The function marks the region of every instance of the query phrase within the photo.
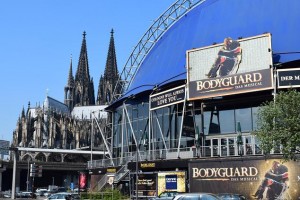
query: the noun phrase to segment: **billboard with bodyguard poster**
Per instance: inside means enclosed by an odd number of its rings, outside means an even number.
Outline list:
[[[295,161],[285,162],[279,159],[246,160],[240,159],[234,160],[225,160],[189,162],[190,191],[193,192],[226,193],[235,193],[244,195],[248,199],[264,199],[268,200],[275,199],[298,199],[300,196],[300,162]]]
[[[223,43],[187,51],[187,70],[188,92],[188,99],[191,100],[208,98],[256,91],[269,89],[273,88],[272,56],[271,43],[271,34],[264,34],[258,36],[236,40],[229,37],[225,38]]]

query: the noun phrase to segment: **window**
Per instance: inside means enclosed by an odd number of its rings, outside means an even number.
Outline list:
[[[242,132],[251,131],[252,129],[252,123],[251,108],[245,108],[243,109],[236,109],[235,112],[236,118],[236,122],[240,122],[241,126],[241,130]]]
[[[234,133],[235,131],[235,125],[234,114],[234,110],[223,110],[225,111],[220,111],[220,126],[221,134]]]

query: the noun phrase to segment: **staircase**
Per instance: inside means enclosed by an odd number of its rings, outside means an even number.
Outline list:
[[[117,184],[122,180],[128,175],[129,171],[127,168],[127,164],[125,165],[124,165],[119,169],[115,175],[114,180],[114,184]]]

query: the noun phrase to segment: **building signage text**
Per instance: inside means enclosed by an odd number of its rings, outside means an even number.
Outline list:
[[[254,91],[270,89],[273,87],[272,73],[272,69],[264,69],[266,70],[261,70],[253,72],[238,74],[222,77],[217,78],[194,81],[189,83],[189,99],[199,99],[212,97],[217,96],[222,96],[242,93]]]
[[[277,70],[278,78],[278,88],[283,88],[296,87],[300,87],[300,69],[295,69],[296,68],[292,69],[281,69]]]
[[[153,95],[150,96],[150,103],[151,107],[150,109],[152,110],[156,109],[170,105],[179,103],[184,101],[185,97],[185,86],[182,86],[169,90]]]
[[[155,163],[141,163],[140,166],[142,168],[155,168]]]

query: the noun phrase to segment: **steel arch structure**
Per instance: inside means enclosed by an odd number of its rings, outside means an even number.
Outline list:
[[[139,69],[140,65],[155,44],[168,29],[184,15],[190,10],[197,5],[207,0],[178,0],[172,5],[156,20],[154,22],[142,37],[134,48],[123,69],[118,80],[113,92],[112,101],[113,102],[120,98],[126,92],[135,76],[138,69]],[[122,88],[119,91],[118,88]],[[118,90],[120,93],[117,93]]]

